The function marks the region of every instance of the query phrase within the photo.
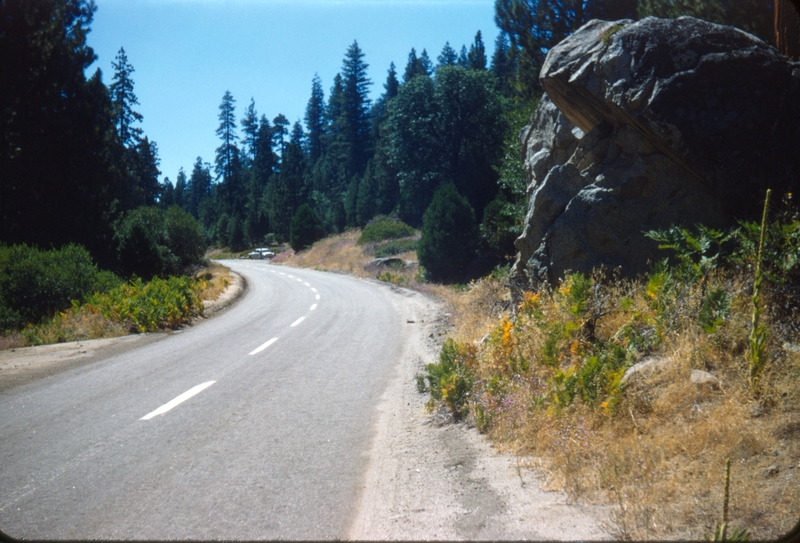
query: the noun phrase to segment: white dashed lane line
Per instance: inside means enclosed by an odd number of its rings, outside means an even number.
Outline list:
[[[162,415],[204,390],[215,383],[217,381],[211,381],[198,385],[178,396],[172,400],[138,420],[149,420],[157,416]]]
[[[290,327],[294,327],[301,323],[305,318],[305,316],[298,318],[294,323],[293,322],[290,326]]]
[[[260,346],[248,354],[252,356],[261,352],[278,340],[277,336],[276,338],[271,339]]]
[[[310,308],[310,311],[314,311],[317,307],[317,304],[313,304]]]

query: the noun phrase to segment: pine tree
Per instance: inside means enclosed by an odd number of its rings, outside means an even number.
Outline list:
[[[474,43],[471,46],[467,58],[469,68],[475,70],[485,70],[487,63],[485,48],[480,31],[478,31],[475,37]]]
[[[134,201],[135,207],[144,205],[149,206],[155,205],[158,199],[160,192],[160,185],[158,177],[161,173],[158,168],[160,160],[158,157],[158,149],[156,143],[151,141],[146,136],[139,141],[135,149],[135,169],[136,187],[134,195]]]
[[[282,114],[278,114],[272,121],[272,133],[273,143],[278,150],[281,161],[284,154],[286,142],[286,138],[288,134],[288,128],[290,124],[289,120]]]
[[[346,119],[346,137],[351,146],[350,164],[347,170],[351,175],[359,174],[363,172],[371,152],[370,107],[369,89],[371,82],[367,77],[368,64],[363,61],[364,55],[355,41],[347,50],[341,73],[344,85],[344,102]]]
[[[424,267],[427,279],[437,282],[451,282],[461,280],[468,264],[474,259],[478,245],[478,233],[474,213],[466,198],[459,194],[455,186],[448,182],[438,189],[424,215],[422,234],[417,249],[420,265]]]
[[[230,92],[226,91],[219,109],[219,116],[220,124],[216,132],[217,136],[221,139],[221,145],[216,149],[215,170],[223,192],[223,204],[227,212],[231,215],[239,208],[239,201],[241,197],[241,160],[239,150],[237,146],[235,108],[235,100]]]
[[[511,55],[510,46],[507,34],[502,31],[498,35],[495,44],[495,49],[492,58],[490,70],[495,76],[498,82],[498,90],[502,96],[510,97],[513,93],[513,89],[515,70],[514,64]]]
[[[456,65],[458,60],[458,56],[456,52],[450,45],[448,40],[442,50],[442,51],[438,57],[438,67],[445,66],[452,66]]]
[[[427,76],[431,76],[433,72],[434,68],[433,64],[426,50],[424,48],[419,59],[419,65],[423,74]]]
[[[397,95],[399,88],[399,82],[397,78],[397,74],[395,64],[391,61],[390,66],[388,71],[387,80],[384,86],[385,91],[384,94],[386,100],[389,100],[393,98]]]
[[[467,51],[466,46],[462,45],[457,61],[457,65],[468,70],[469,66],[468,54]]]
[[[178,174],[176,182],[174,186],[174,204],[185,210],[186,206],[187,178],[184,169],[181,167]]]
[[[221,139],[221,145],[216,149],[215,168],[217,179],[223,182],[233,176],[233,169],[234,155],[236,151],[236,132],[235,101],[230,91],[226,91],[219,107],[219,113],[218,117],[220,124],[216,131],[216,135]]]
[[[269,178],[275,170],[276,160],[273,145],[273,130],[267,117],[262,114],[259,124],[256,140],[256,144],[254,160],[254,169],[257,173],[260,186],[265,186]]]
[[[295,251],[299,251],[310,246],[324,236],[324,231],[321,220],[315,211],[307,204],[303,204],[292,218],[290,230],[290,245]]]
[[[433,65],[425,49],[418,58],[414,47],[409,54],[407,64],[404,72],[403,83],[407,83],[416,76],[424,76],[429,77],[433,71]]]
[[[324,94],[319,76],[316,73],[312,81],[312,87],[311,96],[307,105],[305,115],[305,119],[307,138],[307,147],[308,157],[311,164],[315,164],[322,156],[323,152],[323,141],[325,130],[325,113]]]
[[[258,117],[255,107],[254,99],[251,96],[251,101],[248,107],[245,111],[245,115],[241,120],[241,125],[243,134],[241,140],[242,146],[242,153],[245,165],[245,168],[249,168],[255,160],[259,126]]]
[[[129,64],[124,48],[120,48],[112,65],[114,73],[109,90],[111,100],[114,106],[113,118],[120,140],[125,147],[132,148],[137,144],[142,132],[140,128],[134,127],[134,123],[142,121],[143,117],[140,113],[134,111],[133,107],[139,103],[134,91],[134,82],[131,77],[134,70],[133,66]]]
[[[200,219],[200,214],[201,204],[211,198],[211,189],[212,181],[209,163],[203,163],[202,158],[198,156],[193,166],[192,172],[187,185],[186,194],[186,209],[195,219]]]
[[[412,47],[411,51],[410,51],[404,73],[403,80],[403,84],[407,83],[416,76],[420,74],[419,67],[419,60],[415,48]]]

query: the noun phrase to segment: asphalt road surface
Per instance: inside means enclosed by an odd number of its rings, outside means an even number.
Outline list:
[[[402,351],[408,326],[402,311],[403,297],[385,287],[339,275],[278,267],[261,261],[225,263],[248,279],[248,295],[221,315],[136,349],[0,392],[0,530],[13,537],[41,539],[330,539],[347,537],[361,496],[377,405]]]

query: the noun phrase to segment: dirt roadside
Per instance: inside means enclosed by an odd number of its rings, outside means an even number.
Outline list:
[[[172,332],[155,332],[117,337],[11,349],[0,351],[0,392],[40,378],[47,377],[63,371],[78,367],[158,341],[169,336]],[[204,314],[194,322],[199,322],[212,316],[229,307],[244,295],[247,289],[246,281],[236,273],[231,272],[232,281],[226,290],[216,300],[204,302]]]
[[[516,457],[498,452],[475,429],[463,424],[438,425],[434,416],[427,412],[424,406],[428,396],[417,391],[414,376],[424,370],[424,365],[437,360],[446,325],[446,317],[440,303],[419,292],[393,288],[406,298],[404,308],[407,325],[413,329],[403,357],[390,384],[382,396],[369,465],[358,514],[350,532],[350,540],[483,540],[490,539],[579,540],[612,538],[601,529],[609,511],[609,507],[568,504],[564,493],[542,491],[543,473],[520,465]]]

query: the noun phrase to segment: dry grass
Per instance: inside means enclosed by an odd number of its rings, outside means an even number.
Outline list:
[[[520,309],[515,316],[501,310],[507,306],[507,290],[496,281],[481,280],[463,294],[445,289],[439,292],[453,306],[454,340],[478,345],[477,355],[468,363],[476,379],[471,416],[499,448],[515,452],[548,472],[546,488],[566,491],[572,500],[615,504],[610,530],[618,537],[629,539],[700,539],[712,535],[716,523],[721,522],[725,460],[731,458],[732,466],[729,526],[747,529],[755,539],[771,539],[787,533],[800,519],[800,393],[796,384],[800,375],[800,347],[772,342],[761,395],[757,397],[748,386],[745,356],[748,331],[746,290],[727,279],[736,292],[729,320],[709,335],[678,313],[671,329],[657,324],[643,285],[620,283],[599,293],[606,309],[617,307],[623,298],[629,298],[628,311],[608,311],[595,323],[595,342],[619,342],[619,331],[636,320],[639,331],[658,330],[663,336],[656,346],[637,353],[634,362],[647,358],[661,360],[661,369],[631,380],[625,388],[608,385],[607,394],[595,401],[576,399],[566,406],[554,399],[553,376],[581,366],[597,349],[579,333],[559,347],[557,367],[544,363],[543,353],[553,322],[565,325],[576,319],[568,310],[568,295],[540,296],[536,311]],[[711,372],[722,383],[718,389],[691,383],[690,376],[695,369]],[[699,305],[695,299],[684,300],[686,312]],[[523,358],[531,365],[527,370],[519,368]]]
[[[362,278],[371,277],[395,284],[414,288],[420,285],[417,279],[418,270],[416,265],[401,267],[393,267],[377,269],[370,268],[366,265],[374,258],[374,250],[375,244],[357,245],[356,243],[361,233],[361,229],[353,229],[337,235],[326,238],[317,242],[307,249],[297,253],[290,249],[281,253],[272,259],[272,263],[347,274]],[[397,255],[400,260],[416,262],[416,253],[412,251]]]
[[[216,300],[227,288],[231,284],[232,280],[229,269],[222,265],[211,260],[207,260],[206,265],[195,273],[196,279],[202,279],[205,283],[205,287],[201,296],[203,300],[209,301]]]

